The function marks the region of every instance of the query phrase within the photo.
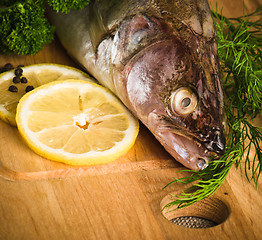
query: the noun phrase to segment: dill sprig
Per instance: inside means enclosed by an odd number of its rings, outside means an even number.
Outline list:
[[[238,167],[243,165],[245,174],[248,180],[257,184],[262,170],[262,152],[261,148],[262,136],[262,128],[255,126],[251,121],[261,113],[262,97],[262,54],[261,50],[262,44],[262,21],[261,17],[262,13],[262,5],[258,9],[251,14],[236,18],[227,18],[222,15],[222,11],[213,11],[213,15],[216,24],[218,43],[218,49],[221,68],[223,72],[223,88],[225,96],[225,113],[227,120],[227,145],[225,153],[221,158],[212,160],[207,168],[199,172],[188,170],[182,170],[182,172],[191,172],[190,176],[180,178],[176,178],[170,183],[166,187],[174,183],[184,183],[192,186],[185,190],[179,195],[172,195],[174,200],[165,206],[168,208],[175,206],[178,208],[186,207],[207,197],[216,192],[226,178],[229,171],[234,164]],[[255,16],[259,20],[253,20]],[[251,151],[255,153],[251,157]]]

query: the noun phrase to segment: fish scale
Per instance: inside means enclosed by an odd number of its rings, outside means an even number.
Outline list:
[[[57,13],[49,9],[48,14],[49,19],[55,26],[58,37],[65,48],[74,59],[103,85],[115,93],[132,113],[142,121],[171,155],[178,161],[188,168],[199,171],[206,167],[212,157],[219,157],[224,153],[225,147],[223,108],[223,95],[220,80],[220,76],[215,29],[210,9],[207,0],[174,0],[170,1],[164,0],[145,1],[129,0],[95,1],[91,0],[90,4],[82,10],[72,11],[68,14]],[[182,104],[186,98],[188,104]]]

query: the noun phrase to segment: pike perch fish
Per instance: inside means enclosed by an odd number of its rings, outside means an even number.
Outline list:
[[[57,13],[50,9],[48,11],[48,16],[51,22],[56,28],[56,33],[62,44],[71,56],[102,84],[116,94],[131,112],[147,127],[164,147],[174,158],[188,168],[198,171],[204,169],[209,163],[211,156],[219,157],[224,153],[225,147],[223,107],[223,95],[221,87],[215,28],[208,2],[204,0],[104,0],[95,1],[91,0],[88,6],[81,10],[72,11],[68,14]]]

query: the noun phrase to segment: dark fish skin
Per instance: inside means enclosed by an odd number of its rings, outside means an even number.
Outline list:
[[[48,17],[55,26],[57,35],[68,53],[103,85],[116,94],[133,114],[143,122],[170,154],[178,161],[188,168],[195,170],[201,170],[208,165],[211,155],[218,157],[224,153],[225,147],[223,107],[223,95],[220,80],[220,73],[217,50],[216,34],[209,6],[206,0],[155,0],[149,1],[121,0],[100,0],[91,2],[85,9],[78,11],[72,11],[68,14],[57,14],[49,8]]]

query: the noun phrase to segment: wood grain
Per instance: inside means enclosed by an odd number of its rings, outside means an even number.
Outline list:
[[[129,152],[112,163],[98,166],[84,167],[73,167],[47,160],[33,153],[22,140],[16,128],[10,126],[0,121],[0,240],[63,239],[129,239],[148,239],[152,240],[173,239],[251,239],[261,239],[262,229],[261,221],[262,209],[262,185],[260,181],[257,187],[249,183],[240,171],[232,168],[226,180],[213,197],[219,201],[211,199],[184,211],[167,213],[162,211],[162,207],[170,200],[170,193],[179,194],[186,186],[179,184],[174,184],[164,189],[161,189],[175,178],[185,175],[176,171],[185,169],[172,158],[160,145],[149,131],[141,124],[139,136],[134,146]],[[0,65],[10,62],[15,65],[50,62],[69,65],[78,67],[65,52],[56,39],[35,56],[14,56],[0,55]],[[215,227],[204,229],[189,229],[175,225],[167,220],[179,214],[182,216],[196,214],[207,218],[226,219],[222,223]],[[223,7],[223,13],[227,16],[240,16],[243,12],[243,0],[220,0],[217,7]],[[244,2],[247,13],[252,11],[262,2],[258,0],[251,0]],[[219,205],[220,200],[226,207],[227,211]],[[214,7],[215,1],[210,1]]]

